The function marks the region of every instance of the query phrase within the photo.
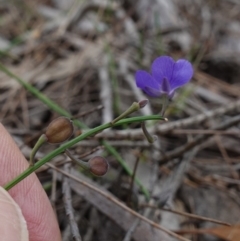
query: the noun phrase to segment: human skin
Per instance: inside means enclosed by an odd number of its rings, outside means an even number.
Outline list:
[[[27,223],[27,228],[29,232],[29,241],[48,241],[52,240],[57,241],[61,240],[60,232],[56,218],[47,196],[35,173],[33,173],[11,189],[8,192],[20,208]],[[28,163],[4,127],[0,123],[0,186],[4,186],[6,184],[27,168],[28,168]],[[11,217],[6,215],[0,215],[0,223],[8,221],[10,225],[6,227],[9,232],[15,232],[12,226],[12,220],[7,220]],[[6,210],[3,205],[5,200],[0,196],[0,214],[3,214]],[[0,233],[1,240],[9,240],[7,238],[8,232],[7,232]],[[6,235],[6,239],[3,235]],[[20,241],[20,239],[14,241]]]

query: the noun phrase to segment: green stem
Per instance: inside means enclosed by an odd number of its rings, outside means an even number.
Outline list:
[[[163,116],[164,116],[165,112],[166,109],[169,103],[169,97],[167,95],[163,95],[162,98],[163,100],[162,105],[162,109],[160,115]]]
[[[65,152],[66,155],[75,163],[81,167],[85,170],[89,171],[90,167],[88,162],[82,161],[82,160],[77,158],[72,155],[68,149],[66,149]]]
[[[77,143],[89,137],[94,135],[99,132],[103,131],[105,129],[112,127],[111,123],[107,123],[99,126],[95,128],[91,129],[62,145],[47,155],[32,166],[31,166],[22,173],[15,178],[4,186],[5,189],[8,190],[10,189],[29,175],[35,171],[43,165],[52,159],[65,151],[66,149],[71,147]],[[140,122],[150,120],[164,120],[164,118],[158,115],[153,115],[149,116],[144,116],[138,117],[128,118],[121,120],[113,125],[113,126],[117,126],[136,122]]]
[[[125,118],[132,113],[137,111],[141,108],[140,107],[139,103],[135,102],[133,102],[133,103],[129,108],[116,118],[112,121],[111,120],[111,124],[113,124],[124,118]]]
[[[45,143],[46,143],[47,139],[46,135],[44,134],[42,134],[39,138],[37,142],[33,148],[30,155],[30,161],[29,159],[30,166],[33,166],[34,164],[34,159],[37,152],[41,146]]]
[[[115,157],[122,166],[127,173],[128,175],[133,176],[133,174],[132,170],[131,170],[123,159],[115,149],[116,148],[114,148],[105,141],[101,142],[103,143],[105,147],[108,152],[115,156]],[[148,201],[150,197],[150,195],[148,191],[141,183],[139,179],[135,177],[134,179],[137,184],[138,184],[146,198],[147,198]]]
[[[142,121],[141,126],[141,127],[146,138],[147,138],[148,142],[152,144],[156,139],[155,140],[156,135],[155,137],[151,135],[150,134],[147,129],[144,121],[143,123]]]

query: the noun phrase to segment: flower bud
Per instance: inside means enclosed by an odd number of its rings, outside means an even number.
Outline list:
[[[70,138],[73,133],[73,126],[72,122],[69,118],[65,117],[59,117],[52,121],[47,128],[45,135],[46,135],[48,143],[55,144],[63,142]]]
[[[148,99],[144,99],[138,102],[140,108],[144,108],[148,103],[149,102]]]
[[[89,167],[89,171],[93,174],[97,176],[102,176],[106,174],[108,170],[109,166],[109,165],[106,159],[100,156],[96,156],[92,158],[88,161]]]
[[[112,125],[119,121],[120,120],[139,110],[141,108],[141,104],[140,104],[137,102],[133,102],[131,106],[125,111],[112,121],[111,122]]]

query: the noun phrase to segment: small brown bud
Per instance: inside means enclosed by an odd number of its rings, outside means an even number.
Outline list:
[[[108,170],[109,165],[106,159],[100,156],[96,156],[92,158],[88,161],[89,167],[89,171],[93,174],[97,176],[102,176],[106,174]]]
[[[49,143],[54,144],[60,143],[65,141],[71,137],[73,133],[73,126],[72,122],[69,118],[65,117],[58,117],[49,124],[49,126],[48,126],[45,134]]]
[[[148,103],[149,102],[148,99],[144,99],[138,102],[140,108],[144,108]]]

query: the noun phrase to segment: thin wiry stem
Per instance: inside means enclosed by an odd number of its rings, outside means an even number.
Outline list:
[[[29,175],[35,171],[43,165],[55,157],[63,153],[66,149],[71,147],[76,144],[82,140],[86,139],[88,137],[96,135],[97,133],[102,131],[105,129],[112,127],[111,123],[107,123],[99,126],[95,128],[91,129],[62,145],[53,151],[48,154],[47,155],[32,166],[31,166],[26,170],[14,179],[8,183],[3,187],[7,190],[8,190],[14,186]],[[116,126],[128,124],[135,122],[139,122],[147,120],[163,120],[163,117],[156,115],[152,115],[154,116],[148,116],[136,117],[128,118],[121,120],[113,125],[114,126]]]
[[[33,86],[22,79],[10,71],[10,70],[0,63],[0,70],[6,74],[10,77],[14,79],[18,82],[28,91],[35,96],[45,104],[51,109],[59,114],[67,117],[72,118],[71,114],[59,106]],[[49,161],[44,159],[45,162],[39,164],[34,167],[30,168],[23,173],[24,175],[21,180],[33,172],[42,165],[46,162]],[[72,121],[77,127],[85,129],[89,128],[83,123],[77,120]],[[11,187],[7,185],[5,186],[9,189],[16,184],[12,184],[16,181],[15,178],[12,182]],[[129,169],[127,165],[123,167],[126,171],[126,167]],[[108,144],[106,141],[104,145]],[[146,119],[142,121],[149,120],[147,119]],[[47,157],[49,158],[50,153]],[[55,155],[50,158],[57,156]],[[145,195],[147,197],[146,192]],[[116,123],[119,124],[120,122]],[[60,154],[59,152],[57,155]],[[15,182],[18,183],[19,181]]]

